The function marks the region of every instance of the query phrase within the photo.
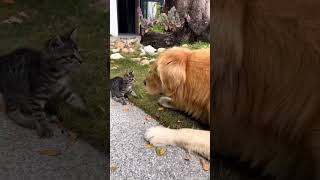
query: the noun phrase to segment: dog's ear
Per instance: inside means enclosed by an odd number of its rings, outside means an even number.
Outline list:
[[[173,55],[169,57],[163,57],[167,59],[161,61],[157,61],[159,62],[158,67],[158,72],[160,79],[162,83],[162,88],[164,92],[165,95],[170,96],[174,94],[179,87],[185,83],[186,79],[186,71],[187,59],[187,55],[183,54],[185,55],[175,56]]]

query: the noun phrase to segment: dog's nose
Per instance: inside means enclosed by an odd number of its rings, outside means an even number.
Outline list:
[[[143,81],[144,85],[146,85],[146,80]]]

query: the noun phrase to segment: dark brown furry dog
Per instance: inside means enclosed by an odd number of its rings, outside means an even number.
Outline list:
[[[285,0],[281,1],[271,0],[267,1],[257,0],[217,0],[212,4],[214,14],[212,31],[214,46],[214,94],[215,102],[213,117],[214,134],[213,145],[215,151],[225,155],[251,161],[253,165],[257,165],[264,168],[265,172],[273,175],[280,179],[300,180],[305,179],[320,180],[320,83],[319,79],[320,75],[320,1],[313,0],[299,1],[293,1]]]
[[[205,124],[209,124],[210,98],[210,53],[209,49],[191,50],[184,48],[173,48],[167,50],[160,55],[156,62],[152,65],[150,73],[145,81],[146,88],[149,94],[153,95],[160,94],[165,96],[160,98],[159,103],[164,107],[177,109],[192,115],[195,119],[200,121]],[[194,151],[204,156],[209,159],[210,151],[210,132],[206,131],[189,129],[181,129],[177,130],[161,127],[154,127],[147,130],[145,137],[151,143],[155,145],[178,145],[190,151]]]

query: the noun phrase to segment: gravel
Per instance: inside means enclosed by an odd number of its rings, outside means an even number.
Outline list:
[[[200,157],[194,154],[189,161],[185,160],[186,154],[183,149],[176,147],[167,147],[167,153],[163,156],[157,156],[154,148],[148,150],[145,146],[146,142],[143,137],[145,130],[150,127],[158,125],[158,123],[152,118],[146,120],[147,115],[140,109],[132,105],[128,105],[124,106],[114,101],[110,100],[111,104],[110,109],[110,166],[111,164],[110,177],[111,180],[133,179],[145,180],[149,179],[156,180],[164,179],[168,180],[172,179],[179,180],[203,180],[210,179],[210,173],[203,170],[200,164]]]
[[[79,140],[72,145],[67,143],[68,139],[66,135],[61,133],[61,129],[55,128],[54,131],[55,135],[49,139],[39,139],[35,131],[24,128],[17,125],[7,118],[4,113],[0,112],[0,179],[17,180],[103,180],[107,179],[107,159],[104,153],[98,151],[86,142]],[[58,148],[63,152],[58,156],[49,156],[40,154],[39,151],[43,150],[49,148]]]

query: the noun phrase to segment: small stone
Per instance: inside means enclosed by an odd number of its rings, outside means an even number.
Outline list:
[[[120,53],[114,53],[116,54],[112,54],[110,57],[110,59],[117,60],[124,58]]]
[[[114,49],[112,49],[110,50],[114,53],[116,53],[120,52],[120,49],[118,48]]]
[[[157,59],[153,58],[149,60],[150,63],[155,61]]]
[[[166,50],[165,48],[158,48],[157,51],[158,52],[160,53]]]
[[[131,58],[131,60],[137,62],[141,61],[141,58]]]
[[[150,62],[147,60],[143,60],[139,63],[142,65],[149,65]]]
[[[146,46],[144,47],[144,51],[147,53],[145,54],[154,55],[156,51],[155,47],[154,49],[151,45]]]
[[[147,54],[145,53],[140,53],[139,56],[145,56]]]
[[[129,52],[128,48],[122,48],[121,51],[123,53],[128,53]]]
[[[183,44],[182,47],[188,47],[188,44]]]
[[[114,47],[117,48],[121,49],[124,48],[125,44],[123,42],[119,41],[117,41],[116,43],[115,41]]]
[[[135,50],[132,48],[130,48],[128,49],[129,53],[133,53]]]

